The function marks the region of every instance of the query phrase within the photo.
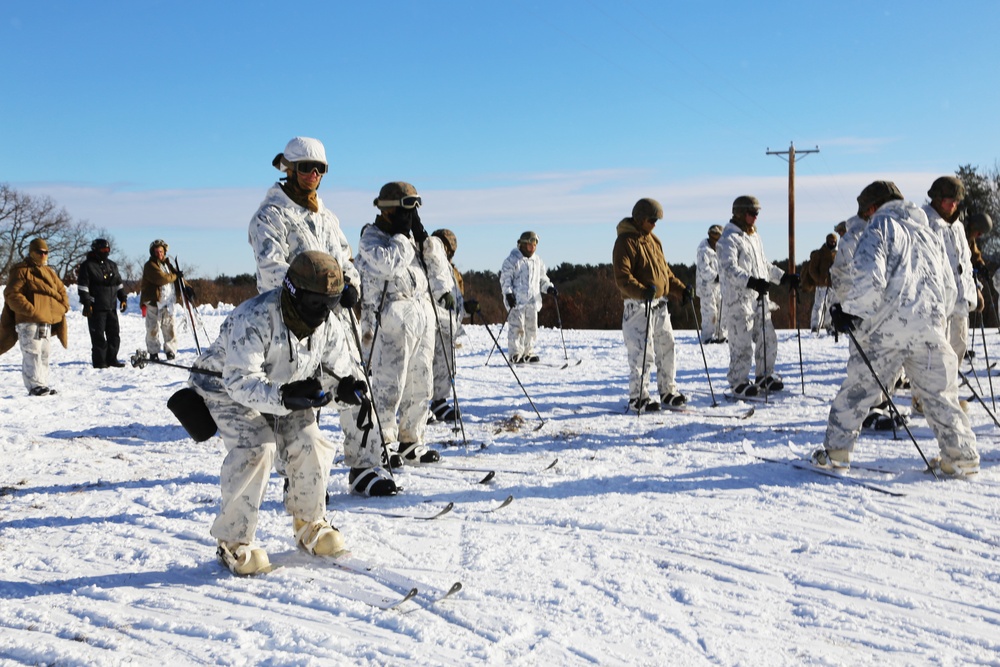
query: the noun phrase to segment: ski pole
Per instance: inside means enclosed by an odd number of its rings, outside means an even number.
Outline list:
[[[492,347],[490,352],[484,365],[488,365],[494,351],[498,349],[499,345],[498,338],[495,338],[493,347]],[[500,329],[498,333],[498,337],[502,335],[503,330],[506,324],[506,318],[502,323]]]
[[[689,303],[696,327],[696,331],[704,364],[708,383],[713,403],[712,402],[712,407],[716,407],[719,405],[716,399],[712,385],[706,356],[704,348],[704,344],[701,338],[701,328],[698,319],[697,312],[695,308],[693,299],[689,299]]]
[[[767,298],[765,293],[759,295],[758,300],[760,302],[761,322],[761,338],[763,351],[764,369],[764,373],[761,384],[764,391],[764,396],[765,404],[769,403],[769,383],[766,381],[769,376],[767,365],[767,342],[766,319],[766,304]],[[760,372],[759,367],[756,371]]]
[[[388,280],[386,280],[383,287],[376,313],[376,321],[367,360],[364,369],[369,375],[371,372],[371,363],[376,340],[378,335],[381,323],[381,315],[388,287]],[[359,348],[359,355],[361,353]]]
[[[557,316],[557,320],[562,340],[562,344],[564,352],[564,359],[568,361],[569,359],[564,335],[564,331],[560,312],[558,294],[553,294],[553,297],[555,304]]]
[[[858,342],[853,329],[848,329],[847,333],[863,361],[871,373],[882,392],[885,396],[892,411],[906,431],[925,464],[936,479],[940,479],[937,474],[924,454],[912,433],[885,386],[878,376],[865,352]]]
[[[645,377],[647,353],[648,344],[650,335],[652,302],[650,298],[644,301],[644,307],[646,320],[642,362],[640,369],[640,379],[635,406],[637,413],[637,419],[641,416],[642,410],[641,400],[645,387],[646,378]]]
[[[184,282],[182,277],[178,276],[175,282],[180,295],[183,306],[186,308],[191,324],[192,333],[194,338],[197,351],[200,356],[202,352],[197,332],[196,325],[190,302],[187,299],[184,288]],[[176,275],[180,271],[174,268],[171,264],[169,259],[165,259],[167,264]],[[175,260],[179,267],[179,260],[175,256]]]
[[[379,414],[374,404],[375,399],[371,379],[370,371],[362,367],[362,372],[368,388],[368,393],[371,398],[371,402],[370,413],[374,415],[375,422],[377,425],[382,448],[383,455],[388,471],[392,475],[391,457],[388,448]],[[363,355],[360,337],[356,320],[353,309],[345,309],[348,310],[351,327],[359,356]],[[359,413],[358,426],[364,430],[361,424],[363,413]],[[364,438],[367,438],[368,431],[365,431]],[[362,440],[362,448],[366,441]],[[369,415],[369,422],[372,416]]]
[[[135,368],[143,368],[150,363],[161,365],[174,367],[193,372],[221,378],[223,373],[216,371],[174,363],[153,358],[150,358],[148,353],[140,349],[134,354],[130,356],[130,364]]]
[[[1000,426],[1000,422],[992,411],[987,406],[980,396],[980,395],[976,393],[969,382],[967,377],[960,370],[959,377],[964,385],[965,384],[972,393],[973,397],[979,402],[990,416],[994,423],[998,426]]]
[[[994,410],[996,410],[995,394],[992,379],[992,375],[987,343],[986,344],[984,317],[982,312],[978,312],[979,317],[981,336],[983,347],[986,366],[986,372],[991,395],[991,400]]]
[[[804,370],[801,340],[801,331],[798,319],[797,312],[795,319],[799,359],[800,365],[800,374],[802,394],[805,397]],[[795,300],[797,304],[801,304],[800,293],[797,287],[793,289],[795,293]],[[826,293],[824,293],[824,303],[825,301]],[[829,288],[827,290],[828,293]]]
[[[1000,317],[997,312],[997,308],[994,303],[991,286],[991,280],[989,275],[985,275],[984,271],[985,276],[983,281],[984,295],[984,300],[989,304],[991,312],[997,324],[998,335],[1000,333]]]
[[[540,414],[517,375],[511,363],[500,347],[497,339],[493,334],[488,324],[480,313],[480,318],[483,322],[484,327],[496,345],[496,348],[500,353],[521,389],[532,408],[538,417],[540,424],[535,430],[539,430],[544,425],[545,421]]]

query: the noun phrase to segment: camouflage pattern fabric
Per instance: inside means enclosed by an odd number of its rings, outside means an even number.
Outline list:
[[[342,326],[332,319],[322,324],[308,337],[300,340],[285,326],[280,304],[280,288],[246,300],[225,319],[218,338],[194,363],[195,368],[221,373],[221,377],[192,371],[188,382],[205,400],[228,452],[221,469],[222,507],[211,531],[215,537],[229,541],[251,542],[260,503],[275,458],[289,481],[288,508],[295,517],[309,522],[323,516],[326,487],[334,448],[318,430],[316,410],[289,411],[281,402],[280,387],[287,383],[317,376],[326,392],[335,392],[339,377],[364,377],[348,350]],[[365,451],[359,450],[361,436],[354,425],[359,407],[332,403],[342,414],[341,424],[345,429],[345,457],[350,467],[372,467],[381,461],[376,437],[369,437]]]
[[[728,338],[722,317],[722,299],[721,278],[719,277],[718,254],[711,246],[708,239],[703,239],[696,250],[696,285],[700,302],[702,337],[703,341]]]
[[[842,306],[846,312],[862,318],[858,330],[867,355],[880,379],[892,379],[900,366],[905,370],[915,396],[921,400],[927,421],[936,435],[943,457],[950,460],[978,461],[975,437],[968,418],[959,406],[957,382],[958,359],[945,335],[945,322],[954,308],[957,290],[942,236],[931,227],[924,212],[912,203],[896,199],[881,206],[859,237],[851,268],[851,277]],[[853,449],[862,420],[879,397],[880,390],[859,356],[850,358],[845,380],[832,405],[824,443],[828,449]]]
[[[19,345],[22,355],[22,363],[21,368],[24,385],[29,391],[37,387],[49,387],[50,334],[52,326],[48,324],[32,323],[20,323],[15,325]]]
[[[527,258],[516,247],[503,262],[500,274],[500,287],[505,306],[508,310],[508,355],[512,357],[530,355],[534,353],[534,345],[537,335],[537,313],[541,310],[543,301],[542,296],[552,285],[547,275],[547,270],[544,262],[536,253]],[[509,292],[515,294],[516,304],[512,309],[507,305],[505,297]]]
[[[829,307],[833,304],[830,300],[830,287],[824,286],[816,286],[814,294],[814,300],[811,315],[810,324],[811,330],[822,330],[831,326],[829,319]]]
[[[432,236],[423,242],[423,264],[414,240],[409,236],[387,234],[375,225],[368,225],[362,234],[356,263],[364,282],[363,309],[374,313],[384,289],[384,298],[378,315],[380,323],[372,348],[372,375],[374,402],[387,442],[423,443],[432,390],[432,372],[435,329],[435,319],[431,296],[438,297],[451,287],[451,269],[439,240]],[[362,319],[374,322],[370,316]]]
[[[450,274],[451,284],[450,292],[455,300],[455,307],[453,311],[443,307],[439,301],[435,302],[436,329],[434,335],[433,380],[432,400],[450,400],[452,396],[451,382],[453,372],[456,368],[454,358],[455,340],[465,334],[460,315],[464,312],[464,297],[453,270]],[[431,236],[427,243],[434,243],[440,246],[440,252],[447,256],[444,242],[436,236]]]
[[[158,305],[146,304],[145,326],[146,334],[145,340],[147,352],[151,354],[157,354],[162,351],[175,355],[178,348],[178,343],[175,325],[174,302],[171,297],[168,304]],[[160,336],[162,331],[162,347]]]
[[[314,213],[292,201],[277,182],[269,190],[250,223],[248,237],[255,256],[258,292],[262,293],[280,287],[290,262],[297,255],[308,250],[319,250],[330,254],[341,266],[345,282],[359,287],[360,283],[358,272],[351,261],[353,251],[342,230],[338,219],[318,198],[319,211]]]
[[[749,278],[761,278],[777,284],[785,272],[767,261],[759,235],[746,233],[731,221],[725,226],[717,247],[722,288],[724,321],[728,333],[730,362],[727,379],[732,388],[749,381],[752,361],[759,379],[775,375],[774,366],[777,354],[777,340],[769,312],[777,307],[765,296],[763,314],[757,292],[747,287]]]
[[[921,208],[927,216],[930,226],[942,236],[947,254],[949,265],[955,277],[956,287],[958,291],[954,310],[949,317],[946,330],[948,338],[959,360],[963,359],[968,348],[969,319],[968,314],[976,309],[977,303],[977,289],[974,279],[971,258],[971,251],[967,240],[963,223],[959,221],[947,223],[931,205],[927,204]]]
[[[647,324],[645,300],[625,299],[622,323],[622,330],[627,352],[629,367],[629,399],[650,399],[647,386],[651,379],[650,369],[655,362],[658,393],[657,399],[666,394],[678,394],[675,375],[674,337],[666,297],[651,301],[648,341],[646,336]],[[646,362],[644,368],[642,361],[645,348]]]

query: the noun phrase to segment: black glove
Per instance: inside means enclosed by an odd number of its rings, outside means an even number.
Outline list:
[[[652,285],[643,288],[642,293],[642,297],[644,301],[651,301],[655,297],[656,291],[656,287]]]
[[[505,296],[506,303],[508,308],[512,308],[516,306],[516,299],[514,293],[507,293]]]
[[[780,284],[784,285],[788,285],[792,289],[798,289],[800,282],[800,276],[796,273],[791,273],[787,272],[780,278]]]
[[[747,280],[747,287],[756,291],[761,296],[767,295],[770,288],[770,284],[766,279],[752,277]]]
[[[682,295],[682,305],[686,305],[692,301],[694,296],[694,291],[693,286],[689,285],[684,288]]]
[[[714,282],[717,283],[721,282],[720,281],[720,278],[717,274],[715,278],[714,277]]]
[[[418,245],[422,245],[427,239],[428,235],[414,208],[413,218],[411,227],[412,231],[412,236]]]
[[[985,262],[979,262],[973,265],[973,271],[974,275],[985,274],[986,272],[986,266]]]
[[[295,381],[282,385],[280,392],[282,404],[289,410],[300,410],[321,407],[329,403],[332,397],[324,392],[318,379],[314,378]]]
[[[467,314],[472,315],[476,313],[480,312],[480,306],[477,300],[466,300],[464,303],[464,309]]]
[[[558,291],[556,287],[553,285],[547,289],[547,294],[554,296],[558,296]]]
[[[191,302],[195,301],[196,297],[195,291],[192,287],[188,285],[184,285],[183,291],[185,297],[187,301]]]
[[[85,303],[83,306],[82,313],[84,317],[89,318],[93,313],[93,305],[90,303]]]
[[[342,403],[352,405],[360,405],[362,402],[361,396],[367,393],[367,384],[363,381],[349,376],[341,379],[338,384],[336,391],[336,399]]]
[[[445,309],[450,311],[454,311],[455,307],[455,299],[452,293],[446,292],[440,296],[438,300]]]
[[[182,280],[184,277],[184,272],[178,269],[175,272],[175,279],[177,279]]]
[[[342,292],[339,303],[344,308],[351,309],[359,302],[359,293],[356,287],[349,283],[346,283]]]
[[[126,312],[127,308],[127,302],[128,301],[124,300],[120,302],[120,310],[122,313]]]
[[[840,304],[833,304],[830,308],[830,312],[833,326],[836,332],[847,333],[855,330],[857,325],[860,321],[860,319],[843,311]]]

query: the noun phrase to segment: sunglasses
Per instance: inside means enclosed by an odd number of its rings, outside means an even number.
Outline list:
[[[32,252],[35,252],[41,255],[48,255],[50,251],[46,250],[36,250]]]
[[[747,210],[747,214],[752,216],[753,217],[758,217],[760,211],[755,209]]]
[[[301,174],[309,174],[314,171],[323,176],[328,171],[328,165],[322,162],[310,161],[304,161],[302,162],[296,162],[295,167],[296,171]]]
[[[420,195],[409,195],[397,200],[379,200],[379,206],[385,208],[394,207],[398,206],[407,209],[419,208],[422,204],[422,199]]]

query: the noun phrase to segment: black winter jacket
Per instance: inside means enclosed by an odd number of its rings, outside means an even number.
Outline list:
[[[91,251],[87,254],[87,258],[80,266],[78,272],[78,293],[82,305],[92,305],[95,311],[116,311],[119,302],[127,301],[127,296],[124,290],[121,277],[116,263],[100,253]]]

